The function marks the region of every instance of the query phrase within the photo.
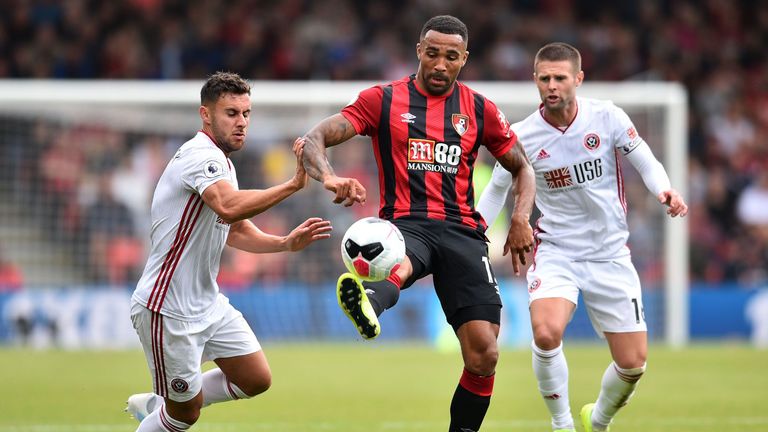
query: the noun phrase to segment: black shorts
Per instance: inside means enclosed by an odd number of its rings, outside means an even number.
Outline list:
[[[414,273],[403,285],[403,290],[418,280],[432,273],[435,290],[448,321],[456,331],[463,323],[473,320],[482,320],[500,324],[501,301],[496,280],[489,261],[487,239],[482,232],[455,223],[416,217],[402,217],[392,221],[403,234],[406,246],[406,253],[414,266]]]

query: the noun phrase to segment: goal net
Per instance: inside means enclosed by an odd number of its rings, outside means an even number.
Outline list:
[[[24,287],[132,287],[143,267],[149,240],[149,206],[156,181],[174,151],[200,128],[198,111],[201,82],[93,81],[11,81],[0,81],[0,259],[18,270]],[[220,281],[231,293],[251,287],[268,292],[284,286],[333,285],[335,276],[343,269],[337,245],[344,231],[355,219],[377,213],[378,193],[375,164],[367,138],[356,137],[355,142],[329,150],[329,157],[338,174],[359,177],[370,194],[366,207],[343,208],[332,204],[330,195],[316,182],[275,208],[253,219],[266,232],[285,233],[309,216],[330,218],[335,228],[334,238],[296,254],[250,255],[227,249],[222,259]],[[287,180],[296,170],[290,144],[322,118],[337,112],[371,82],[254,82],[252,91],[253,111],[246,148],[233,155],[241,188],[264,188]],[[643,283],[651,337],[677,346],[687,342],[688,243],[686,221],[668,219],[630,166],[624,170],[631,231],[630,248]],[[580,90],[581,96],[611,99],[628,113],[640,132],[667,169],[674,186],[686,195],[687,95],[681,85],[666,83],[587,83]],[[468,84],[497,103],[512,123],[525,117],[538,106],[538,95],[532,83],[500,82],[477,82]],[[505,290],[523,290],[524,280],[513,277],[510,263],[501,256],[503,221],[490,232],[494,268]],[[492,165],[489,153],[481,150],[477,181],[480,186]]]

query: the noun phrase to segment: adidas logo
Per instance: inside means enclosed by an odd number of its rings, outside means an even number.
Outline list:
[[[550,157],[549,153],[546,152],[546,150],[542,149],[538,154],[536,158],[536,160],[540,160],[545,159]]]

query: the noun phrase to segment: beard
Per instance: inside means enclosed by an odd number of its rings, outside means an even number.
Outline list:
[[[216,141],[216,145],[224,152],[228,154],[238,150],[242,148],[243,144],[233,139],[227,139],[225,135],[219,131],[214,130],[214,137]]]
[[[424,80],[425,86],[425,90],[430,94],[434,96],[439,96],[444,94],[449,91],[454,81],[447,76],[442,74],[433,73],[426,76]],[[441,85],[433,85],[431,80],[434,78],[440,80],[444,83]]]

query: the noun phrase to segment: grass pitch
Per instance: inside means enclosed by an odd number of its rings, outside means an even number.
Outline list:
[[[460,353],[442,353],[421,345],[408,346],[361,342],[345,344],[264,345],[273,371],[273,386],[268,392],[251,400],[221,404],[206,408],[193,430],[204,431],[388,432],[447,431],[449,402],[461,372]],[[647,432],[768,431],[768,375],[763,371],[768,363],[768,353],[740,345],[705,345],[677,351],[658,346],[651,346],[648,371],[641,381],[635,398],[618,416],[612,428],[613,432],[642,431]],[[0,348],[0,375],[3,388],[0,398],[0,432],[130,432],[138,425],[122,411],[127,395],[150,389],[150,380],[142,352],[86,352],[36,351]],[[482,431],[550,431],[548,416],[531,371],[529,351],[502,351],[495,384],[495,393]],[[602,374],[610,359],[605,345],[569,345],[565,346],[571,374],[571,406],[576,417],[582,404],[595,400]]]

